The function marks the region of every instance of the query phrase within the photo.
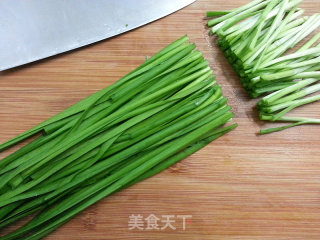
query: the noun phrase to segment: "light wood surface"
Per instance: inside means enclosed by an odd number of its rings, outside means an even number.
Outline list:
[[[214,142],[204,149],[159,175],[112,196],[91,207],[47,238],[51,240],[88,240],[143,239],[171,240],[182,239],[190,240],[241,239],[278,239],[320,239],[320,126],[304,126],[265,136],[255,135],[261,127],[269,126],[259,121],[254,107],[256,101],[248,98],[237,77],[212,39],[208,37],[203,18],[207,10],[223,10],[230,9],[248,2],[248,0],[235,1],[231,0],[198,0],[197,2],[178,12],[151,24],[119,36],[84,48],[11,70],[0,73],[0,142],[3,142],[55,114],[85,97],[111,84],[143,62],[148,57],[186,33],[210,62],[236,115],[235,121],[240,124],[236,130]],[[140,214],[146,217],[154,213],[158,218],[162,215],[192,215],[192,221],[188,222],[186,231],[182,231],[180,222],[176,224],[177,230],[151,231],[128,230],[128,222],[130,214]],[[320,118],[319,102],[298,110],[297,112]],[[320,0],[305,0],[301,6],[307,9],[306,13],[320,12]],[[9,151],[0,155],[0,157],[7,155]]]

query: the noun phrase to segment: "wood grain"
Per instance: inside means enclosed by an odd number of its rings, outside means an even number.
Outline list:
[[[257,136],[258,129],[265,126],[257,118],[254,108],[256,100],[250,100],[240,85],[239,80],[212,39],[208,37],[204,17],[206,10],[223,10],[230,9],[248,2],[248,0],[198,0],[196,3],[174,14],[146,26],[119,36],[84,48],[11,70],[0,73],[0,142],[3,142],[68,107],[81,99],[114,82],[143,62],[146,56],[152,55],[163,47],[187,33],[210,62],[217,75],[217,79],[233,107],[239,127],[230,134],[216,141],[206,148],[159,175],[108,198],[91,207],[48,237],[47,240],[70,240],[91,239],[101,240],[130,239],[207,240],[220,239],[278,239],[320,239],[320,126],[304,126],[265,136]],[[128,230],[128,222],[130,214],[140,214],[146,217],[151,214],[158,216],[186,214],[194,216],[184,232],[179,226],[177,230],[151,231]],[[320,118],[319,104],[313,104],[298,110],[298,112]],[[320,2],[315,0],[305,0],[302,7],[307,9],[307,14],[320,11]],[[2,157],[10,153],[6,152],[0,155]]]

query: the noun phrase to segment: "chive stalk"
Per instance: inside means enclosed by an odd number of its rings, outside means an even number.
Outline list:
[[[184,36],[165,48],[114,84],[92,95],[64,111],[0,146],[1,151],[39,132],[45,133],[16,152],[0,161],[0,228],[6,227],[25,217],[36,214],[27,224],[0,239],[41,239],[71,219],[80,212],[101,199],[154,175],[160,172],[192,154],[235,128],[237,125],[226,126],[234,116],[210,67],[209,62],[204,59],[201,52],[195,50],[195,45],[188,42],[188,37]],[[227,16],[230,12],[210,14]],[[254,8],[258,3],[247,8]]]

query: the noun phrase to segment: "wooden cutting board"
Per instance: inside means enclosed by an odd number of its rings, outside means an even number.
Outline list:
[[[83,98],[111,84],[143,62],[146,56],[150,56],[186,33],[210,62],[236,115],[235,121],[240,124],[238,128],[182,162],[154,177],[106,199],[91,207],[48,237],[52,240],[65,240],[96,239],[103,240],[126,239],[210,240],[221,239],[320,239],[320,126],[304,126],[265,136],[256,135],[260,128],[268,126],[258,120],[254,107],[256,101],[249,99],[239,83],[239,79],[229,65],[213,39],[208,37],[203,18],[207,10],[226,10],[242,5],[249,0],[234,1],[230,0],[200,0],[188,7],[156,22],[114,38],[84,48],[11,70],[0,73],[0,142],[7,140],[52,116]],[[166,215],[174,215],[176,230],[129,230],[128,222],[132,214],[141,215],[145,218],[153,214],[161,220]],[[299,109],[299,113],[320,118],[319,102]],[[307,13],[320,12],[320,1],[305,0],[301,7],[307,9]],[[192,219],[186,220],[186,229],[182,230],[182,219],[177,215],[192,215]],[[6,152],[0,155],[1,158],[10,152]]]

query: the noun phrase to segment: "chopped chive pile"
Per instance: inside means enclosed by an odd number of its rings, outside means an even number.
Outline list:
[[[256,0],[229,12],[208,12],[207,16],[211,17],[219,16],[208,21],[211,34],[216,34],[219,38],[218,43],[228,60],[240,77],[242,84],[252,98],[263,97],[258,105],[261,120],[272,121],[291,122],[291,124],[284,127],[262,130],[261,134],[269,133],[304,124],[320,124],[319,119],[288,116],[287,113],[298,107],[320,100],[320,94],[316,94],[320,91],[320,45],[318,41],[320,37],[320,33],[316,34],[301,47],[297,49],[297,45],[317,30],[320,25],[320,14],[315,14],[311,16],[303,16],[304,10],[297,7],[303,0]]]
[[[0,152],[40,132],[43,134],[19,150],[0,161],[0,228],[4,228],[29,215],[34,216],[28,223],[0,239],[41,239],[99,200],[156,174],[194,153],[216,139],[234,129],[237,124],[228,124],[234,116],[210,67],[200,51],[195,50],[195,45],[188,42],[188,37],[184,36],[166,47],[149,59],[139,67],[112,85],[92,95],[26,132],[0,145]]]

